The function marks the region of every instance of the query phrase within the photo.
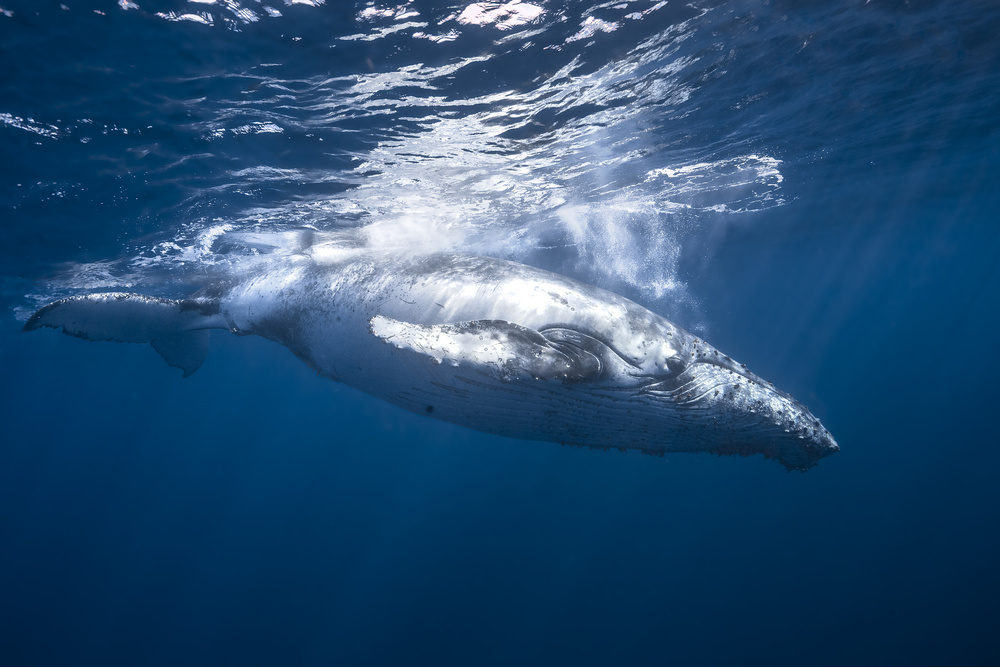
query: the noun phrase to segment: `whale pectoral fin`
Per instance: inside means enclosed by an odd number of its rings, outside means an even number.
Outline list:
[[[440,325],[422,325],[403,322],[383,316],[375,316],[370,321],[370,329],[373,335],[398,348],[428,357],[438,364],[465,365],[476,367],[479,371],[503,381],[534,379],[579,382],[595,378],[601,373],[601,362],[587,350],[551,341],[538,331],[502,320],[482,320]]]
[[[127,293],[102,293],[72,297],[51,303],[37,311],[26,323],[24,330],[29,331],[44,327],[61,329],[65,333],[90,340],[103,340],[138,343],[150,343],[169,365],[182,369],[185,378],[199,368],[206,356],[209,339],[209,329],[225,327],[213,305],[196,301],[180,301]]]

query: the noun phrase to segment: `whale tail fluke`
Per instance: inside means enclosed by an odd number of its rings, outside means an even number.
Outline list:
[[[136,343],[150,343],[169,365],[181,369],[186,377],[196,371],[204,361],[209,343],[209,329],[226,327],[214,302],[190,299],[174,300],[129,293],[99,293],[66,298],[47,305],[36,312],[25,325],[24,330],[29,331],[44,327],[60,329],[67,334],[91,340],[102,340]]]

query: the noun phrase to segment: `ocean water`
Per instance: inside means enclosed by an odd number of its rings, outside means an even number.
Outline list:
[[[61,3],[0,0],[0,359],[4,372],[0,472],[0,665],[460,665],[499,664],[771,665],[996,664],[1000,657],[1000,498],[997,418],[1000,312],[1000,5],[994,2],[584,1],[367,3],[330,0],[65,0]],[[146,346],[80,341],[50,330],[22,333],[23,322],[39,305],[70,294],[115,290],[187,295],[256,251],[233,240],[260,233],[275,238],[303,228],[329,233],[353,230],[371,246],[469,251],[542,267],[624,294],[700,335],[807,404],[837,438],[842,450],[806,473],[789,473],[765,459],[678,454],[660,458],[505,439],[414,415],[322,378],[275,343],[214,333],[207,363],[186,380]]]

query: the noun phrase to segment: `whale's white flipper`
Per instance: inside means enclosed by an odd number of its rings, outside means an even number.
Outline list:
[[[23,328],[27,331],[47,327],[62,329],[65,333],[86,339],[151,344],[169,365],[182,369],[185,378],[196,371],[204,361],[209,343],[209,328],[225,328],[224,322],[217,314],[217,306],[207,302],[191,300],[173,300],[128,293],[100,293],[67,298],[45,306],[33,315]]]
[[[578,382],[596,378],[601,373],[601,362],[597,357],[581,347],[550,339],[538,331],[502,320],[483,320],[441,325],[422,325],[403,322],[379,315],[370,319],[371,333],[393,346],[433,358],[438,364],[469,365],[476,367],[482,372],[504,382],[531,379]]]

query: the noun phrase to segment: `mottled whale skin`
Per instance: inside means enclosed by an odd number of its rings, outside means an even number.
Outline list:
[[[323,375],[410,410],[478,430],[523,439],[635,450],[655,454],[704,451],[719,454],[759,454],[801,471],[839,449],[833,438],[807,408],[703,341],[656,314],[621,296],[544,270],[489,257],[444,253],[416,256],[372,250],[320,261],[308,254],[296,255],[233,279],[226,285],[180,301],[123,293],[90,294],[57,301],[39,310],[25,325],[26,331],[46,326],[89,339],[152,343],[168,362],[191,374],[204,359],[210,329],[226,329],[238,335],[258,335],[282,344]]]

